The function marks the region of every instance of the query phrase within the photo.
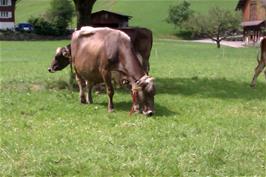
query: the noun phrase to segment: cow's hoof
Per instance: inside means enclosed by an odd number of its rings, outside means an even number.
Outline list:
[[[250,86],[251,88],[255,88],[257,86],[254,84],[250,84]]]
[[[109,114],[110,113],[114,112],[114,109],[108,109]]]
[[[87,104],[89,103],[85,100],[87,99],[81,99],[80,102],[82,104]]]

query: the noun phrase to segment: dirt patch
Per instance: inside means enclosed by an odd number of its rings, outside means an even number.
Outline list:
[[[235,48],[240,48],[244,47],[244,42],[242,41],[221,41],[221,45]],[[216,44],[216,42],[210,39],[203,39],[201,40],[192,40],[191,42],[205,43]]]

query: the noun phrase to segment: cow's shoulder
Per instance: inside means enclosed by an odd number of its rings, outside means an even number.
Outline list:
[[[119,30],[116,30],[120,35],[123,39],[124,38],[129,41],[131,40],[130,36],[124,32]]]
[[[88,26],[84,26],[86,27],[82,27],[78,32],[78,37],[77,35],[78,38],[86,36],[86,37],[94,35],[97,31],[96,28],[95,28]]]

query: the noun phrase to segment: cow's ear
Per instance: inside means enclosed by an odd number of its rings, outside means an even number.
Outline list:
[[[71,57],[69,49],[66,47],[65,46],[62,50],[62,55],[65,57],[70,58]]]

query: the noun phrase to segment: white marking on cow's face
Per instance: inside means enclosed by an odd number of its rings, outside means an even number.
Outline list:
[[[59,53],[61,49],[61,47],[58,47],[56,50],[56,54],[60,54]]]
[[[137,81],[137,84],[141,85],[144,84],[151,84],[154,80],[154,78],[147,75],[144,75],[143,77],[138,80],[140,81]]]
[[[149,77],[146,79],[146,83],[149,84],[155,79],[153,77]]]

